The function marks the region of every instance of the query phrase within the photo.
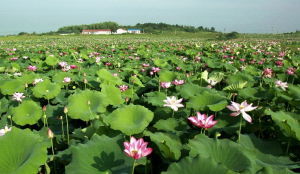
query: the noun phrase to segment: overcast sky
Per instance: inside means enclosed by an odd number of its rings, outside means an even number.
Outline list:
[[[227,31],[225,32],[235,31],[243,33],[265,33],[290,32],[300,30],[300,0],[0,0],[0,35],[12,34],[16,34],[22,31],[29,32],[40,32],[55,31],[60,27],[68,25],[83,24],[88,24],[106,21],[114,21],[122,25],[151,22],[163,22],[171,24],[193,25],[194,26],[214,27],[219,31]]]

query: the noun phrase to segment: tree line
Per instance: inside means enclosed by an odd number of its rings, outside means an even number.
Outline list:
[[[82,30],[87,29],[112,29],[110,30],[115,31],[119,28],[125,28],[123,29],[134,28],[141,29],[143,32],[148,33],[152,33],[156,34],[157,33],[161,33],[167,31],[178,32],[176,31],[193,32],[205,31],[208,32],[215,32],[215,28],[213,27],[210,28],[201,26],[198,27],[181,25],[176,24],[176,25],[169,24],[163,23],[143,23],[145,24],[138,23],[135,25],[130,26],[128,25],[119,25],[118,23],[114,22],[101,22],[103,23],[98,23],[86,25],[79,25],[65,26],[58,29],[57,33],[73,33],[77,34],[81,33]]]

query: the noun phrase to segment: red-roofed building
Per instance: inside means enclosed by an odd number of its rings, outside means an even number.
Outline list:
[[[112,31],[109,29],[86,29],[81,31],[83,32],[80,34],[97,34],[95,35],[100,34],[112,34]]]

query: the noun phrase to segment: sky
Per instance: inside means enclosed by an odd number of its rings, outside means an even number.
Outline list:
[[[113,21],[123,25],[133,25],[137,23],[160,22],[171,24],[190,25],[194,26],[215,27],[217,31],[227,32],[236,31],[242,33],[272,33],[293,32],[300,29],[300,0],[6,0],[0,0],[0,35],[15,34],[22,32],[42,32],[55,31],[59,28],[64,26],[82,24],[88,24],[109,21]]]

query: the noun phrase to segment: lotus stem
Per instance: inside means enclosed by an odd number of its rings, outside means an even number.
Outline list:
[[[53,138],[51,138],[51,146],[52,154],[52,158],[54,165],[54,173],[56,174],[56,163],[54,159],[55,155],[53,142]]]
[[[160,80],[158,80],[158,91],[160,92],[161,87],[160,86]]]
[[[289,139],[286,150],[286,154],[288,154],[290,146],[291,139],[290,141]]]
[[[132,174],[134,174],[135,164],[136,160],[134,159],[132,170]]]
[[[174,114],[175,114],[174,110],[172,110],[172,118],[174,118]]]
[[[131,94],[132,95],[131,98],[132,96],[131,101],[133,103],[134,90],[134,86],[132,85]]]
[[[293,75],[292,82],[292,86],[294,83],[295,77]]]
[[[62,134],[63,140],[65,137],[65,132],[64,134],[65,130],[64,132],[64,126],[63,117],[61,115],[61,124],[62,128],[61,126],[62,130]]]
[[[242,125],[243,117],[240,117],[239,131],[238,138],[238,143],[240,143],[240,138]]]
[[[70,144],[69,131],[68,117],[67,114],[65,114],[66,122],[67,136],[67,140],[68,146]]]

